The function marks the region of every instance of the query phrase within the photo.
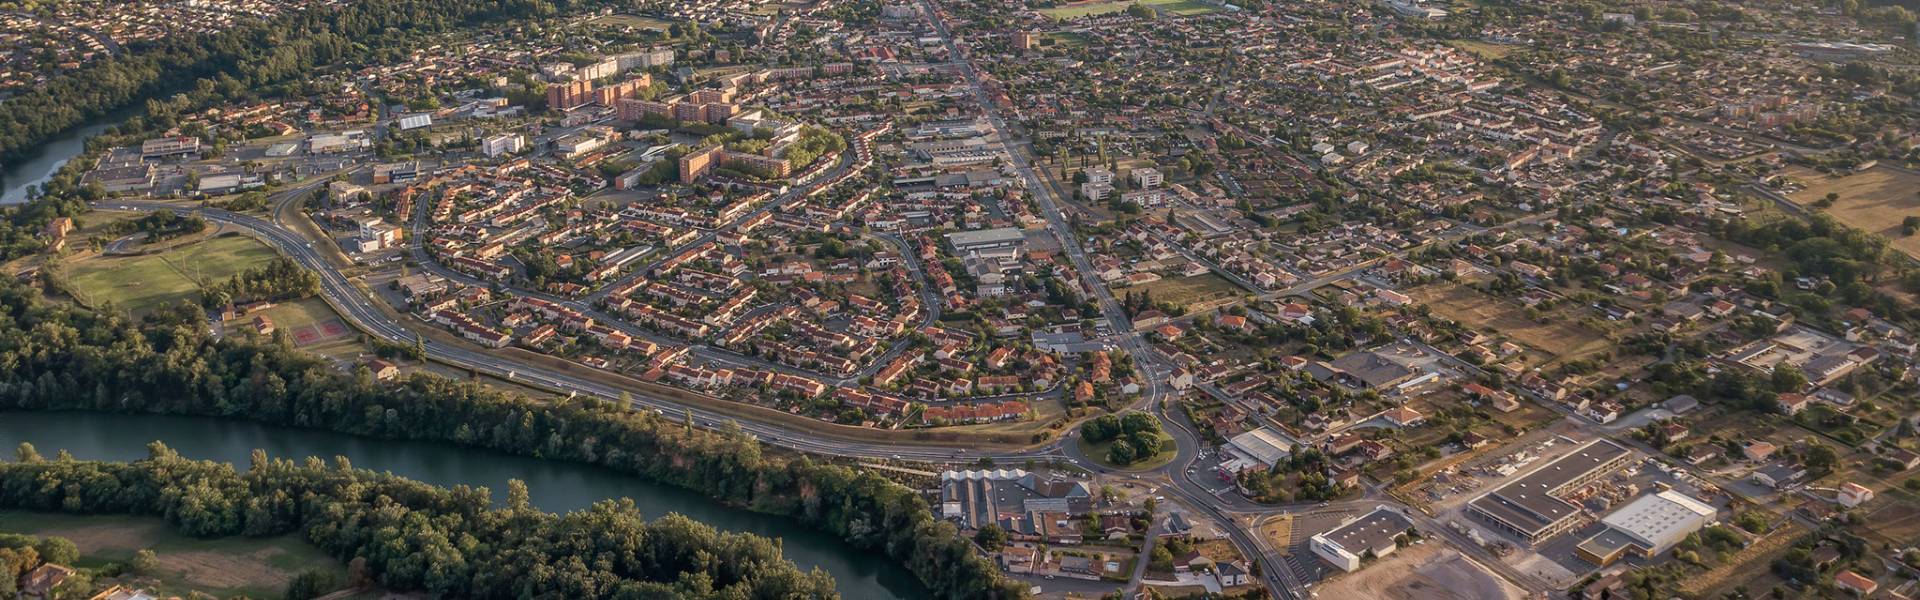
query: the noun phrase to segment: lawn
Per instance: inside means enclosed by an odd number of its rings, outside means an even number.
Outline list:
[[[1474,55],[1484,60],[1493,60],[1505,57],[1517,48],[1513,46],[1474,40],[1449,40],[1448,44],[1456,48]]]
[[[249,238],[236,235],[227,235],[156,254],[126,257],[100,256],[80,260],[67,269],[69,283],[81,303],[95,308],[111,302],[118,309],[137,314],[147,312],[167,303],[197,302],[200,287],[206,283],[225,280],[246,269],[263,265],[276,255],[271,249]]]
[[[1840,177],[1833,177],[1809,169],[1799,168],[1791,169],[1787,174],[1808,187],[1789,196],[1796,203],[1810,205],[1824,198],[1830,193],[1838,194],[1839,200],[1831,207],[1823,210],[1845,224],[1878,234],[1888,239],[1894,248],[1913,256],[1920,257],[1920,236],[1904,236],[1901,231],[1901,221],[1907,216],[1920,216],[1920,175],[1886,166],[1877,166],[1869,170]]]
[[[1076,437],[1080,450],[1088,457],[1108,467],[1132,471],[1143,471],[1155,469],[1166,465],[1178,456],[1178,448],[1172,436],[1162,432],[1161,437],[1161,451],[1152,457],[1123,466],[1108,462],[1105,458],[1113,440],[1091,444],[1084,436]]]
[[[117,515],[80,516],[55,513],[0,511],[0,531],[69,538],[77,545],[82,555],[78,566],[96,569],[109,563],[125,563],[140,549],[151,549],[160,562],[157,588],[164,595],[184,595],[192,591],[208,592],[217,596],[280,597],[290,577],[309,569],[332,570],[344,581],[346,571],[341,563],[294,535],[253,538],[237,536],[206,540],[181,535],[158,518]]]
[[[1149,293],[1154,301],[1172,303],[1189,312],[1211,309],[1211,304],[1231,302],[1247,295],[1247,291],[1213,272],[1189,277],[1167,277],[1149,283],[1113,289],[1116,295],[1123,295],[1128,292]]]

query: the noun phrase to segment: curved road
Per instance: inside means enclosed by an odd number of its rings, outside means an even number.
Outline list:
[[[635,408],[659,410],[664,413],[691,412],[698,426],[717,429],[733,422],[765,443],[821,455],[876,459],[898,458],[935,462],[978,460],[961,449],[848,441],[821,437],[818,432],[738,419],[718,412],[536,366],[524,364],[482,350],[427,339],[423,341],[427,353],[445,363],[554,390],[617,401],[624,392],[631,397]],[[412,344],[418,339],[413,331],[374,307],[374,301],[338,272],[309,240],[261,218],[210,207],[193,208],[164,203],[128,201],[108,204],[126,210],[172,210],[195,213],[209,220],[237,228],[271,245],[300,265],[321,275],[322,297],[341,316],[369,334],[393,343]],[[1019,461],[1031,458],[1048,459],[1059,457],[1056,444],[1029,451],[987,456],[995,461]]]

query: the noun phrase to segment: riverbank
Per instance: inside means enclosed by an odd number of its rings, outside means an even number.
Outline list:
[[[786,557],[806,569],[819,568],[833,575],[844,598],[925,598],[928,592],[909,572],[881,554],[859,550],[834,537],[781,517],[726,507],[698,493],[588,465],[523,457],[438,443],[382,440],[309,429],[272,426],[242,420],[72,411],[0,412],[0,442],[9,447],[30,441],[46,456],[64,448],[79,459],[122,461],[144,458],[148,441],[161,440],[185,457],[231,463],[244,469],[256,447],[277,458],[345,456],[355,467],[384,471],[438,486],[466,485],[491,488],[495,502],[502,501],[509,478],[526,482],[532,506],[551,512],[577,511],[603,499],[630,498],[649,519],[675,512],[725,531],[749,533],[780,539]]]

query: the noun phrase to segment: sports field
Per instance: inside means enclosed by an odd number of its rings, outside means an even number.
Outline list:
[[[223,281],[245,270],[264,265],[276,255],[271,249],[250,238],[237,235],[226,235],[157,254],[136,256],[97,256],[78,261],[65,269],[69,284],[82,303],[92,307],[100,307],[110,303],[118,310],[136,314],[148,312],[166,303],[197,302],[200,287],[205,283]]]

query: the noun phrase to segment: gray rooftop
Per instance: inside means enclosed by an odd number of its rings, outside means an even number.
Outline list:
[[[1578,506],[1553,495],[1570,482],[1585,476],[1601,466],[1631,451],[1608,439],[1596,440],[1472,501],[1472,506],[1517,527],[1535,532],[1545,529],[1551,524],[1578,512]]]
[[[1383,555],[1395,545],[1395,538],[1414,525],[1405,515],[1385,508],[1377,508],[1359,519],[1323,533],[1320,537],[1333,542],[1357,556],[1371,550],[1377,555]]]
[[[955,232],[947,235],[950,244],[957,248],[967,248],[977,246],[1007,245],[1019,243],[1024,240],[1024,234],[1020,229],[1011,227]]]

